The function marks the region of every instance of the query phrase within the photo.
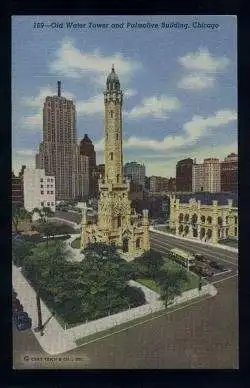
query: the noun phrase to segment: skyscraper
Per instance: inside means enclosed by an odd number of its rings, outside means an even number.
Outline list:
[[[216,192],[220,192],[221,190],[220,169],[220,163],[219,159],[215,158],[206,158],[208,159],[204,159],[204,191],[215,193]]]
[[[58,80],[58,95],[46,97],[43,109],[43,141],[40,146],[39,153],[39,157],[36,157],[36,165],[45,169],[45,174],[55,176],[56,186],[56,200],[69,200],[73,199],[73,182],[75,170],[73,154],[74,154],[76,142],[76,112],[74,102],[61,96],[61,82]]]
[[[80,154],[86,157],[88,157],[89,161],[88,165],[89,179],[89,194],[92,198],[97,196],[98,186],[98,181],[96,171],[96,153],[94,147],[94,146],[91,140],[88,136],[88,134],[85,134],[83,139],[81,140],[80,145]]]
[[[143,186],[144,188],[145,184],[145,166],[146,165],[135,162],[129,162],[124,165],[124,176],[130,178],[132,182],[136,183]]]
[[[238,157],[239,156],[234,153],[232,153],[226,157],[221,163],[221,191],[228,192],[237,192],[238,188]]]
[[[192,190],[194,192],[199,192],[203,191],[206,192],[217,193],[221,191],[220,176],[220,164],[219,159],[215,158],[208,158],[203,160],[205,161],[201,164],[193,163]]]
[[[189,158],[182,160],[178,161],[178,162],[176,166],[176,191],[189,192],[193,191],[192,190],[192,172],[193,160],[190,158]]]

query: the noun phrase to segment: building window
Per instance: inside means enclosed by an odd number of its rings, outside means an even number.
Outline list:
[[[110,155],[110,160],[113,160],[113,152],[111,152]]]
[[[118,140],[118,134],[116,134],[116,140]]]
[[[54,206],[54,204],[55,203],[51,202],[51,206]]]
[[[121,218],[120,214],[117,218],[117,221],[118,227],[121,227]]]
[[[50,194],[49,190],[48,192],[47,190],[47,194]]]
[[[44,202],[41,202],[41,206],[44,206]]]
[[[47,206],[50,206],[50,202],[47,202]]]
[[[235,216],[234,219],[235,224],[237,224],[237,216]]]
[[[41,177],[40,182],[43,182],[43,179]]]
[[[136,241],[136,248],[140,248],[140,240],[139,237]]]
[[[55,192],[51,191],[51,195],[52,194]]]
[[[40,188],[43,188],[43,185],[40,185]]]
[[[237,228],[238,229],[239,228],[235,227],[235,236],[237,236],[238,232]]]
[[[113,118],[113,111],[111,109],[110,113],[110,117]]]
[[[41,193],[42,196],[44,193],[44,191],[39,192]]]

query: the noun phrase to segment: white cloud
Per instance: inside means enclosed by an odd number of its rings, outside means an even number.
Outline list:
[[[180,103],[178,99],[174,97],[168,97],[163,95],[158,97],[154,96],[147,98],[143,100],[141,105],[135,107],[130,111],[123,114],[130,118],[134,118],[152,116],[159,119],[165,118],[169,117],[167,113],[171,111],[176,110],[180,107]]]
[[[34,108],[34,113],[27,115],[23,116],[22,121],[21,119],[22,126],[28,128],[26,129],[30,129],[37,130],[42,128],[43,122],[43,105],[47,96],[57,95],[57,91],[52,89],[51,87],[41,87],[37,95],[36,96],[24,97],[21,102],[25,106],[29,108]],[[62,90],[62,96],[68,99],[74,100],[75,96],[72,93]]]
[[[51,73],[61,74],[68,77],[79,78],[85,75],[93,75],[93,81],[103,85],[106,77],[112,66],[114,64],[119,76],[126,77],[130,76],[133,72],[141,67],[141,64],[131,59],[124,58],[122,54],[118,53],[108,56],[104,55],[97,49],[92,52],[81,51],[75,47],[73,40],[67,38],[62,41],[60,48],[56,51],[56,59],[48,66]]]
[[[43,118],[42,109],[38,109],[40,110],[36,113],[25,116],[24,115],[21,121],[22,122],[22,126],[27,128],[28,129],[33,129],[35,130],[42,127],[43,123]]]
[[[207,48],[200,48],[197,52],[193,53],[188,53],[182,57],[178,58],[178,62],[183,66],[185,70],[189,72],[188,74],[183,76],[177,85],[180,88],[199,91],[208,88],[212,88],[215,84],[216,76],[219,72],[223,70],[229,65],[230,61],[227,57],[215,57],[210,54]]]
[[[162,140],[157,140],[132,136],[124,140],[123,145],[124,148],[146,149],[151,150],[158,151],[162,151],[171,149],[173,151],[197,143],[200,138],[210,135],[211,131],[217,128],[227,124],[233,121],[237,120],[237,112],[227,109],[223,110],[217,111],[214,115],[206,117],[196,115],[188,122],[183,125],[183,134],[176,136],[167,136]],[[103,150],[104,146],[103,139],[98,144],[98,151]]]
[[[57,90],[52,90],[52,88],[50,87],[41,87],[37,96],[25,97],[22,100],[22,104],[28,107],[35,108],[39,108],[43,107],[44,102],[46,97],[49,96],[57,95]],[[65,91],[62,88],[62,96],[68,99],[74,99],[74,95],[72,93]]]
[[[186,70],[191,71],[199,71],[207,73],[215,73],[223,69],[229,65],[230,61],[227,57],[213,57],[209,52],[207,48],[200,48],[197,52],[193,53],[189,53],[178,59],[178,61]]]
[[[189,90],[201,90],[205,88],[211,88],[214,86],[215,82],[215,77],[205,74],[199,74],[195,73],[197,74],[190,74],[186,76],[185,76],[179,81],[177,86],[184,89]]]
[[[16,151],[15,149],[15,154],[18,155],[30,157],[32,156],[33,157],[36,153],[36,151],[32,149],[17,149]]]

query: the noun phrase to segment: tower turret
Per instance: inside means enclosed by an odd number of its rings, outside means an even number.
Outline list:
[[[105,183],[114,184],[121,184],[123,181],[123,171],[122,148],[122,110],[123,94],[120,88],[120,84],[118,76],[115,71],[113,64],[111,72],[107,77],[106,88],[104,92],[105,116]]]

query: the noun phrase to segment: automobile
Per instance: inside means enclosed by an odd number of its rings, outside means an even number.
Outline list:
[[[203,254],[195,253],[194,255],[197,260],[201,262],[207,263],[210,261],[202,255]]]
[[[29,317],[27,312],[13,312],[12,315],[12,321],[14,324],[18,324],[17,323],[19,317],[23,317],[22,319],[26,318],[28,319]]]
[[[210,261],[209,263],[210,267],[214,268],[214,269],[222,271],[224,270],[224,266],[220,264],[215,261]]]
[[[14,299],[16,300],[12,300],[12,311],[14,312],[23,311],[23,306],[18,299]]]
[[[32,323],[32,322],[31,318],[24,316],[19,316],[17,320],[16,327],[18,331],[24,331],[30,329],[31,329]]]

